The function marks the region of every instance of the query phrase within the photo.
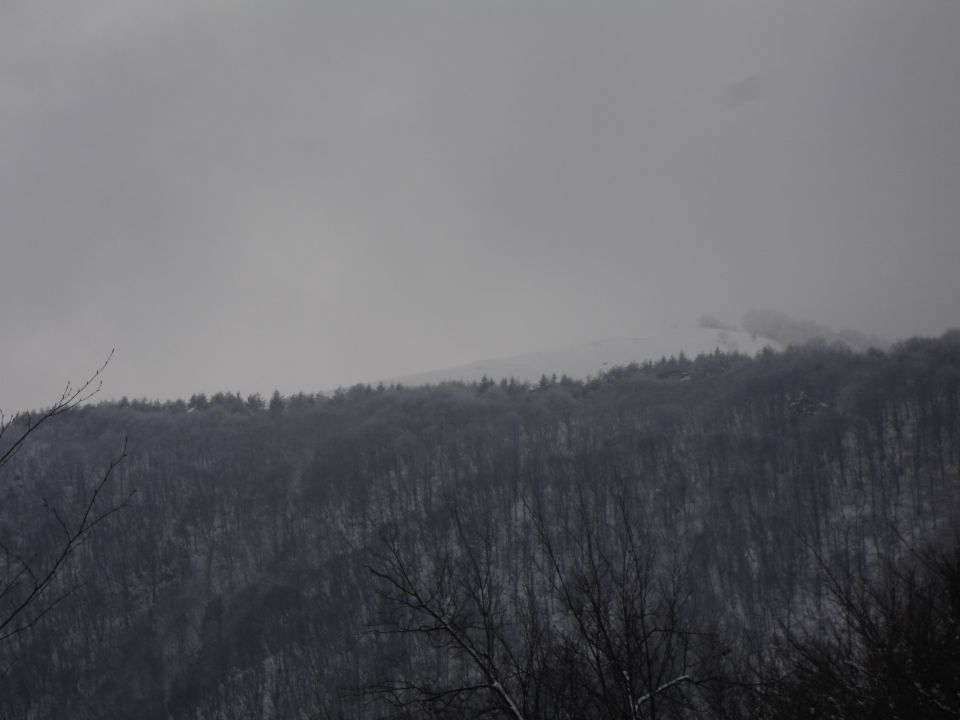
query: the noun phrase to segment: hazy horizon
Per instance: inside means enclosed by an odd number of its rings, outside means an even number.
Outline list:
[[[173,398],[203,392],[310,391],[605,338],[635,336],[711,314],[736,324],[751,307],[771,308],[827,326],[889,336],[937,335],[960,324],[960,84],[960,3],[861,0],[844,4],[792,2],[530,4],[155,2],[97,0],[77,4],[15,0],[0,7],[0,331],[0,407],[8,412],[51,403],[67,379],[79,382],[115,348],[102,397]]]

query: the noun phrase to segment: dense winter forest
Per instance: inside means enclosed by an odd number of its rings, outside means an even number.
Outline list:
[[[140,401],[88,404],[51,419],[0,467],[0,623],[10,618],[0,635],[0,717],[32,719],[434,718],[953,717],[960,715],[960,523],[960,331],[936,339],[915,339],[865,354],[818,342],[753,357],[719,353],[615,369],[587,382],[545,377],[538,385],[487,382],[410,388],[357,386],[334,394],[263,398],[222,394],[169,403]],[[62,552],[86,519],[110,513]],[[27,420],[19,418],[1,439],[9,445]]]

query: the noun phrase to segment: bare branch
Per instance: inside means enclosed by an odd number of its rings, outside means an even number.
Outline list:
[[[124,438],[122,450],[110,463],[95,485],[85,505],[76,529],[71,529],[57,510],[44,500],[44,506],[51,511],[64,534],[64,538],[55,556],[43,571],[35,572],[31,564],[19,555],[0,545],[5,554],[19,564],[21,569],[0,593],[0,598],[13,593],[16,588],[21,586],[20,579],[26,574],[30,581],[20,598],[0,616],[0,642],[29,629],[75,591],[79,586],[72,587],[49,602],[43,600],[72,554],[86,539],[94,528],[129,504],[132,493],[121,503],[97,512],[98,500],[117,467],[127,457],[127,439]]]
[[[111,349],[110,353],[100,367],[78,387],[74,387],[68,382],[58,399],[35,419],[30,413],[18,412],[7,421],[0,411],[0,437],[21,418],[25,421],[26,427],[0,455],[0,467],[10,460],[22,446],[28,437],[49,420],[73,409],[95,396],[102,388],[101,376],[114,355],[115,349]]]

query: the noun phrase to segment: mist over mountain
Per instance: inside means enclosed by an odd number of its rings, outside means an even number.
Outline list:
[[[491,359],[459,366],[386,379],[382,381],[385,385],[398,384],[414,386],[452,381],[471,383],[486,378],[496,381],[513,379],[522,383],[536,383],[542,377],[567,377],[580,380],[596,376],[604,371],[634,363],[640,364],[683,355],[691,359],[703,354],[711,354],[717,351],[728,353],[741,353],[752,356],[765,347],[780,349],[785,345],[777,340],[734,329],[698,328],[672,328],[649,336],[599,340],[586,344],[569,346],[509,357]]]
[[[0,276],[0,405],[7,413],[40,406],[116,348],[104,395],[167,399],[216,390],[294,394],[613,338],[641,337],[706,311],[736,323],[750,307],[773,308],[827,325],[895,338],[943,334],[960,314],[960,204],[959,95],[949,91],[960,74],[960,3],[931,0],[849,0],[841,4],[747,0],[701,3],[540,3],[202,2],[183,0],[86,0],[82,3],[6,0],[0,4],[0,217],[4,218]]]
[[[784,345],[801,345],[814,341],[830,344],[839,343],[858,351],[873,349],[884,350],[890,347],[890,340],[878,335],[870,335],[848,328],[837,331],[816,322],[800,320],[778,311],[753,308],[746,312],[742,322],[742,329],[754,336],[758,336],[774,340]]]
[[[536,383],[543,375],[584,379],[609,369],[634,363],[640,364],[683,355],[690,358],[719,351],[755,355],[765,348],[779,350],[791,345],[799,346],[812,342],[842,345],[856,351],[889,349],[890,341],[880,336],[865,334],[852,329],[834,330],[820,323],[794,318],[783,312],[753,308],[745,314],[740,325],[727,322],[709,313],[701,315],[695,327],[675,326],[639,337],[609,338],[577,345],[571,345],[519,355],[489,359],[457,366],[388,378],[378,381],[386,384],[421,385],[452,381],[477,382],[486,377],[494,381],[514,379],[519,382]]]

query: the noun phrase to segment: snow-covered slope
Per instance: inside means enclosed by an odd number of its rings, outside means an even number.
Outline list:
[[[702,328],[681,328],[645,337],[610,339],[581,345],[542,351],[529,354],[488,360],[442,369],[383,380],[384,384],[401,384],[409,386],[438,383],[452,380],[468,382],[479,381],[485,376],[494,380],[513,378],[522,382],[537,382],[542,375],[565,375],[577,379],[593,376],[613,367],[678,355],[682,352],[691,359],[702,353],[712,353],[717,349],[754,355],[767,345],[779,350],[779,343],[739,331]]]

